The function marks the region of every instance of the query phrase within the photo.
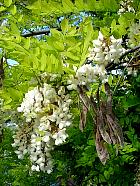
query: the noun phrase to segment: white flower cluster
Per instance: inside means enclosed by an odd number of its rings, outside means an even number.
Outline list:
[[[24,127],[23,125],[20,129],[19,127],[18,130],[16,134],[17,135],[12,136],[14,137],[14,143],[11,145],[14,147],[18,147],[18,148],[15,152],[18,156],[19,159],[23,159],[24,155],[27,153],[29,148],[27,142],[28,144],[29,131],[30,133],[32,129],[33,128],[26,125]],[[28,135],[27,133],[28,131]]]
[[[119,58],[125,51],[121,44],[122,43],[122,39],[115,39],[114,36],[110,36],[109,40],[108,40],[104,37],[100,31],[99,30],[99,35],[97,40],[93,40],[93,48],[91,48],[89,49],[90,53],[88,57],[89,60],[95,62],[99,65],[103,65],[105,66],[109,63],[113,61],[114,63],[118,63],[119,62]]]
[[[122,13],[131,12],[135,12],[135,10],[132,6],[133,0],[123,0],[125,1],[121,1],[120,4],[121,8],[118,10],[118,14],[121,15]]]
[[[37,117],[37,114],[41,112],[43,107],[46,107],[49,103],[54,102],[55,102],[57,98],[55,89],[51,87],[51,85],[45,83],[43,89],[42,87],[40,88],[36,87],[32,90],[25,94],[25,98],[24,98],[22,103],[20,107],[17,108],[18,112],[23,112],[26,119],[26,122],[30,122],[32,119]]]
[[[50,79],[48,80],[51,82],[55,81],[59,78],[61,78],[61,75],[59,74],[49,73],[45,72],[40,75],[40,76],[42,80]]]
[[[80,67],[80,68],[76,70],[76,72],[75,76],[72,75],[68,81],[69,86],[68,84],[67,88],[70,90],[76,89],[77,87],[77,85],[88,85],[88,84],[96,82],[99,77],[101,80],[105,79],[106,71],[104,66],[102,65],[97,65],[93,66],[92,64],[84,64],[84,65]]]
[[[66,93],[66,90],[64,86],[56,86],[56,87],[46,83],[44,83],[42,87],[36,87],[32,90],[27,93],[26,94],[21,105],[18,109],[18,112],[22,112],[26,119],[26,124],[28,127],[20,132],[20,129],[14,137],[14,142],[13,146],[19,148],[15,151],[19,158],[23,158],[24,154],[28,153],[30,155],[30,159],[32,163],[32,168],[31,166],[32,171],[47,171],[47,173],[52,173],[53,163],[50,152],[54,149],[54,145],[59,145],[65,142],[65,141],[68,136],[66,132],[66,128],[71,125],[71,120],[72,116],[70,112],[70,106],[72,102],[70,95]]]
[[[112,35],[108,40],[103,36],[101,32],[99,32],[99,35],[97,40],[93,40],[93,48],[91,48],[89,49],[90,53],[88,57],[88,60],[92,62],[91,64],[85,64],[78,69],[75,68],[75,76],[72,75],[68,81],[68,85],[69,84],[67,88],[70,90],[76,89],[77,87],[77,85],[88,85],[91,83],[97,82],[99,80],[103,82],[106,82],[107,80],[106,70],[105,68],[107,64],[111,62],[118,63],[120,57],[125,51],[121,44],[122,40],[120,39],[115,39]]]

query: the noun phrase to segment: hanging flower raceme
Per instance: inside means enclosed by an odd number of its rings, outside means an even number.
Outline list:
[[[97,81],[98,79],[102,80],[104,79],[105,81],[106,75],[106,71],[104,66],[102,65],[97,65],[93,66],[92,64],[84,64],[84,65],[80,67],[80,68],[76,70],[75,75],[76,76],[71,75],[68,81],[69,86],[68,84],[67,88],[70,90],[77,89],[77,85],[90,85],[88,84],[93,83]]]
[[[70,106],[72,102],[69,95],[65,87],[60,85],[55,85],[55,81],[58,77],[56,74],[52,75],[43,74],[42,77],[47,79],[51,83],[53,80],[53,85],[45,83],[40,87],[36,87],[32,90],[31,90],[26,93],[22,103],[20,107],[18,107],[18,112],[22,112],[25,118],[26,122],[22,127],[20,127],[18,131],[14,137],[14,142],[13,146],[18,148],[15,152],[19,158],[23,158],[24,154],[28,153],[30,155],[30,159],[32,163],[32,168],[31,166],[32,171],[46,171],[51,174],[53,166],[53,162],[50,151],[54,149],[54,145],[59,145],[65,142],[65,141],[68,136],[66,132],[66,128],[71,125],[71,120],[72,116],[70,112]]]
[[[127,12],[131,12],[135,13],[135,10],[132,5],[133,1],[134,0],[124,0],[120,2],[120,9],[118,11],[119,16],[120,15]]]
[[[107,65],[114,63],[119,63],[119,59],[125,51],[121,44],[123,40],[119,39],[116,39],[112,36],[108,39],[103,36],[101,32],[99,32],[98,39],[93,41],[93,47],[89,50],[90,52],[88,58],[89,64],[84,64],[78,69],[74,67],[75,75],[71,75],[68,81],[69,86],[68,84],[67,88],[72,91],[73,89],[77,90],[82,104],[82,110],[80,114],[80,120],[79,127],[82,132],[84,128],[86,123],[87,110],[92,109],[95,114],[95,120],[93,120],[95,127],[96,138],[95,142],[97,153],[102,163],[105,164],[109,158],[109,154],[107,149],[104,143],[112,144],[123,145],[123,136],[121,128],[118,123],[117,119],[113,113],[112,108],[112,96],[108,82],[107,84],[108,78],[106,68]],[[106,98],[107,96],[107,100],[103,100],[100,96],[100,88],[101,83],[104,83]],[[91,87],[94,83],[98,84],[98,88],[95,95],[91,94],[92,90],[91,91]],[[91,92],[87,95],[87,90]]]
[[[75,76],[71,75],[68,81],[68,88],[69,90],[76,89],[77,87],[77,85],[85,85],[89,86],[90,83],[93,83],[98,81],[105,82],[107,81],[107,73],[105,68],[108,64],[112,62],[115,63],[119,63],[119,59],[120,57],[125,51],[121,44],[122,43],[122,39],[115,39],[114,36],[112,36],[108,39],[103,36],[101,32],[99,32],[99,35],[97,40],[93,40],[93,47],[89,49],[88,61],[90,61],[90,64],[85,64],[78,69],[75,69]]]
[[[109,63],[111,62],[118,63],[119,61],[120,56],[125,52],[125,50],[122,46],[122,39],[115,39],[114,36],[110,36],[108,39],[103,36],[101,32],[99,32],[99,35],[97,40],[93,40],[93,48],[90,48],[89,51],[90,52],[88,58],[88,60],[93,61],[93,63],[97,63],[96,64],[105,66]]]

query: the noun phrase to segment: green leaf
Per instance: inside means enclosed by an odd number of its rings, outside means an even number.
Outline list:
[[[127,108],[135,106],[140,104],[140,99],[138,97],[131,95],[127,98],[125,98],[127,99],[123,101],[124,105],[124,108]]]
[[[54,47],[55,48],[60,51],[64,51],[64,44],[60,41],[56,41],[53,43]]]
[[[80,60],[80,58],[71,52],[63,52],[64,56],[65,56],[73,60],[77,60],[76,61]]]
[[[140,80],[140,75],[138,75],[136,79],[136,83],[137,81],[139,84]]]
[[[105,178],[106,178],[108,181],[110,177],[110,173],[109,172],[105,170],[104,173]]]
[[[4,105],[3,108],[5,110],[10,110],[11,109],[11,105],[10,104],[8,105]]]
[[[23,19],[23,15],[21,14],[18,18],[18,22],[21,22]]]
[[[74,10],[74,6],[72,2],[73,1],[67,0],[62,0],[62,4],[64,9],[64,11],[69,12],[73,12]]]
[[[83,7],[87,7],[85,8],[91,11],[95,11],[96,0],[91,0],[93,1],[89,0],[86,0],[85,2],[85,6]],[[82,6],[83,6],[83,5],[82,4]]]
[[[40,70],[40,64],[38,59],[34,54],[30,54],[30,55],[25,57],[24,61],[22,62],[22,66],[23,65],[27,68],[31,68],[35,70],[36,72],[36,70]]]
[[[108,78],[108,82],[111,87],[113,79],[113,78],[114,77],[110,74]]]
[[[54,55],[52,54],[48,56],[47,59],[47,70],[48,72],[52,72],[56,73],[57,72],[61,72],[59,70],[61,65],[62,68],[60,61],[59,63],[59,59]]]
[[[26,6],[26,8],[34,10],[38,10],[39,9],[40,11],[41,7],[41,0],[38,0],[36,1],[30,5]]]
[[[104,8],[106,9],[104,10],[116,11],[118,7],[117,2],[114,0],[101,0],[102,3]]]
[[[71,27],[71,29],[70,27],[66,36],[68,37],[71,36],[76,36],[77,31],[76,28],[77,27]]]
[[[4,3],[6,7],[8,7],[12,4],[12,0],[4,0]]]
[[[26,38],[25,37],[24,43],[24,47],[28,50],[30,47],[30,37]]]
[[[86,59],[88,53],[88,49],[93,36],[93,32],[94,34],[92,24],[93,23],[89,22],[86,28],[86,32],[87,32],[83,42],[83,46],[81,58],[80,65],[82,65]]]
[[[79,10],[83,10],[84,8],[84,4],[83,0],[75,0],[75,4],[78,9]]]
[[[33,49],[33,54],[34,52],[35,56],[38,56],[40,53],[40,49],[41,48],[37,47]]]
[[[2,6],[0,6],[0,12],[4,11],[5,9],[6,11],[6,8]]]
[[[46,69],[47,62],[49,62],[46,55],[44,50],[40,52],[42,53],[42,55],[40,61],[41,61],[41,65],[40,69],[41,71],[45,71]]]
[[[10,12],[13,14],[11,15],[15,15],[17,11],[17,7],[14,5],[10,7]]]
[[[25,54],[29,55],[29,52],[21,46],[21,45],[7,39],[6,41],[5,37],[3,40],[1,37],[1,41],[2,41],[6,44],[8,49],[15,49],[19,52],[23,52]]]
[[[104,27],[102,29],[101,27],[101,32],[105,37],[109,37],[110,35],[110,28]]]
[[[20,32],[16,23],[12,22],[10,26],[11,28],[12,33],[17,37],[20,37]]]
[[[76,44],[75,45],[68,48],[67,51],[70,52],[71,51],[72,52],[79,51],[80,53],[80,48],[81,42],[80,42]]]
[[[57,38],[58,39],[56,40],[61,39],[63,38],[63,34],[59,31],[58,30],[53,28],[54,29],[50,29],[50,31],[53,37]]]
[[[19,101],[18,100],[21,98],[19,97],[23,97],[22,96],[21,92],[11,87],[8,89],[9,94],[13,100]]]
[[[116,29],[116,20],[114,18],[111,24],[111,32],[115,31]]]
[[[106,181],[104,176],[101,174],[99,174],[100,183],[101,182],[105,182]]]
[[[68,19],[64,18],[61,23],[61,28],[64,34],[65,33],[67,32],[69,27],[68,23]]]

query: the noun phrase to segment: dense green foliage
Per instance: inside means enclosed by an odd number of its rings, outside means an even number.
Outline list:
[[[0,55],[1,59],[0,66],[0,99],[3,103],[0,102],[0,179],[0,185],[5,186],[9,185],[16,186],[61,185],[68,186],[74,185],[79,186],[97,185],[114,186],[133,186],[136,181],[136,173],[139,165],[140,159],[140,95],[139,50],[132,50],[139,45],[140,41],[139,25],[140,13],[140,5],[139,0],[134,0],[130,5],[136,11],[125,12],[118,16],[118,11],[120,7],[120,0],[29,0],[20,1],[16,0],[1,0],[0,5]],[[95,135],[96,127],[93,121],[94,113],[88,111],[86,126],[82,133],[79,129],[80,112],[82,105],[78,94],[74,91],[70,91],[73,102],[71,109],[73,116],[73,124],[66,130],[69,136],[64,144],[55,147],[51,154],[54,161],[54,166],[53,171],[50,175],[44,172],[31,172],[31,163],[27,155],[20,161],[15,153],[15,149],[11,146],[16,128],[14,124],[20,125],[23,121],[23,116],[17,112],[17,108],[21,103],[24,97],[25,93],[42,83],[40,76],[43,72],[48,72],[62,74],[64,83],[69,75],[74,74],[73,64],[78,68],[86,62],[89,52],[89,47],[92,47],[92,41],[98,38],[99,29],[105,37],[109,38],[112,34],[116,39],[123,38],[123,48],[130,50],[132,49],[120,63],[116,64],[111,63],[107,70],[108,76],[108,82],[113,95],[113,111],[118,119],[123,130],[124,140],[124,146],[114,145],[107,145],[110,156],[105,165],[102,164],[96,152],[95,139]],[[101,99],[106,100],[105,87],[99,83],[92,83],[92,93],[95,95],[99,87]],[[116,73],[112,74],[112,70],[116,70]],[[46,34],[41,34],[42,30]],[[16,60],[17,64],[13,64]],[[91,94],[91,91],[86,94]],[[117,69],[120,70],[118,74]]]

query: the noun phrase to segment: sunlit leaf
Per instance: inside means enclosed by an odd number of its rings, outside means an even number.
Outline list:
[[[12,0],[4,0],[4,2],[5,6],[9,7],[12,3]]]

